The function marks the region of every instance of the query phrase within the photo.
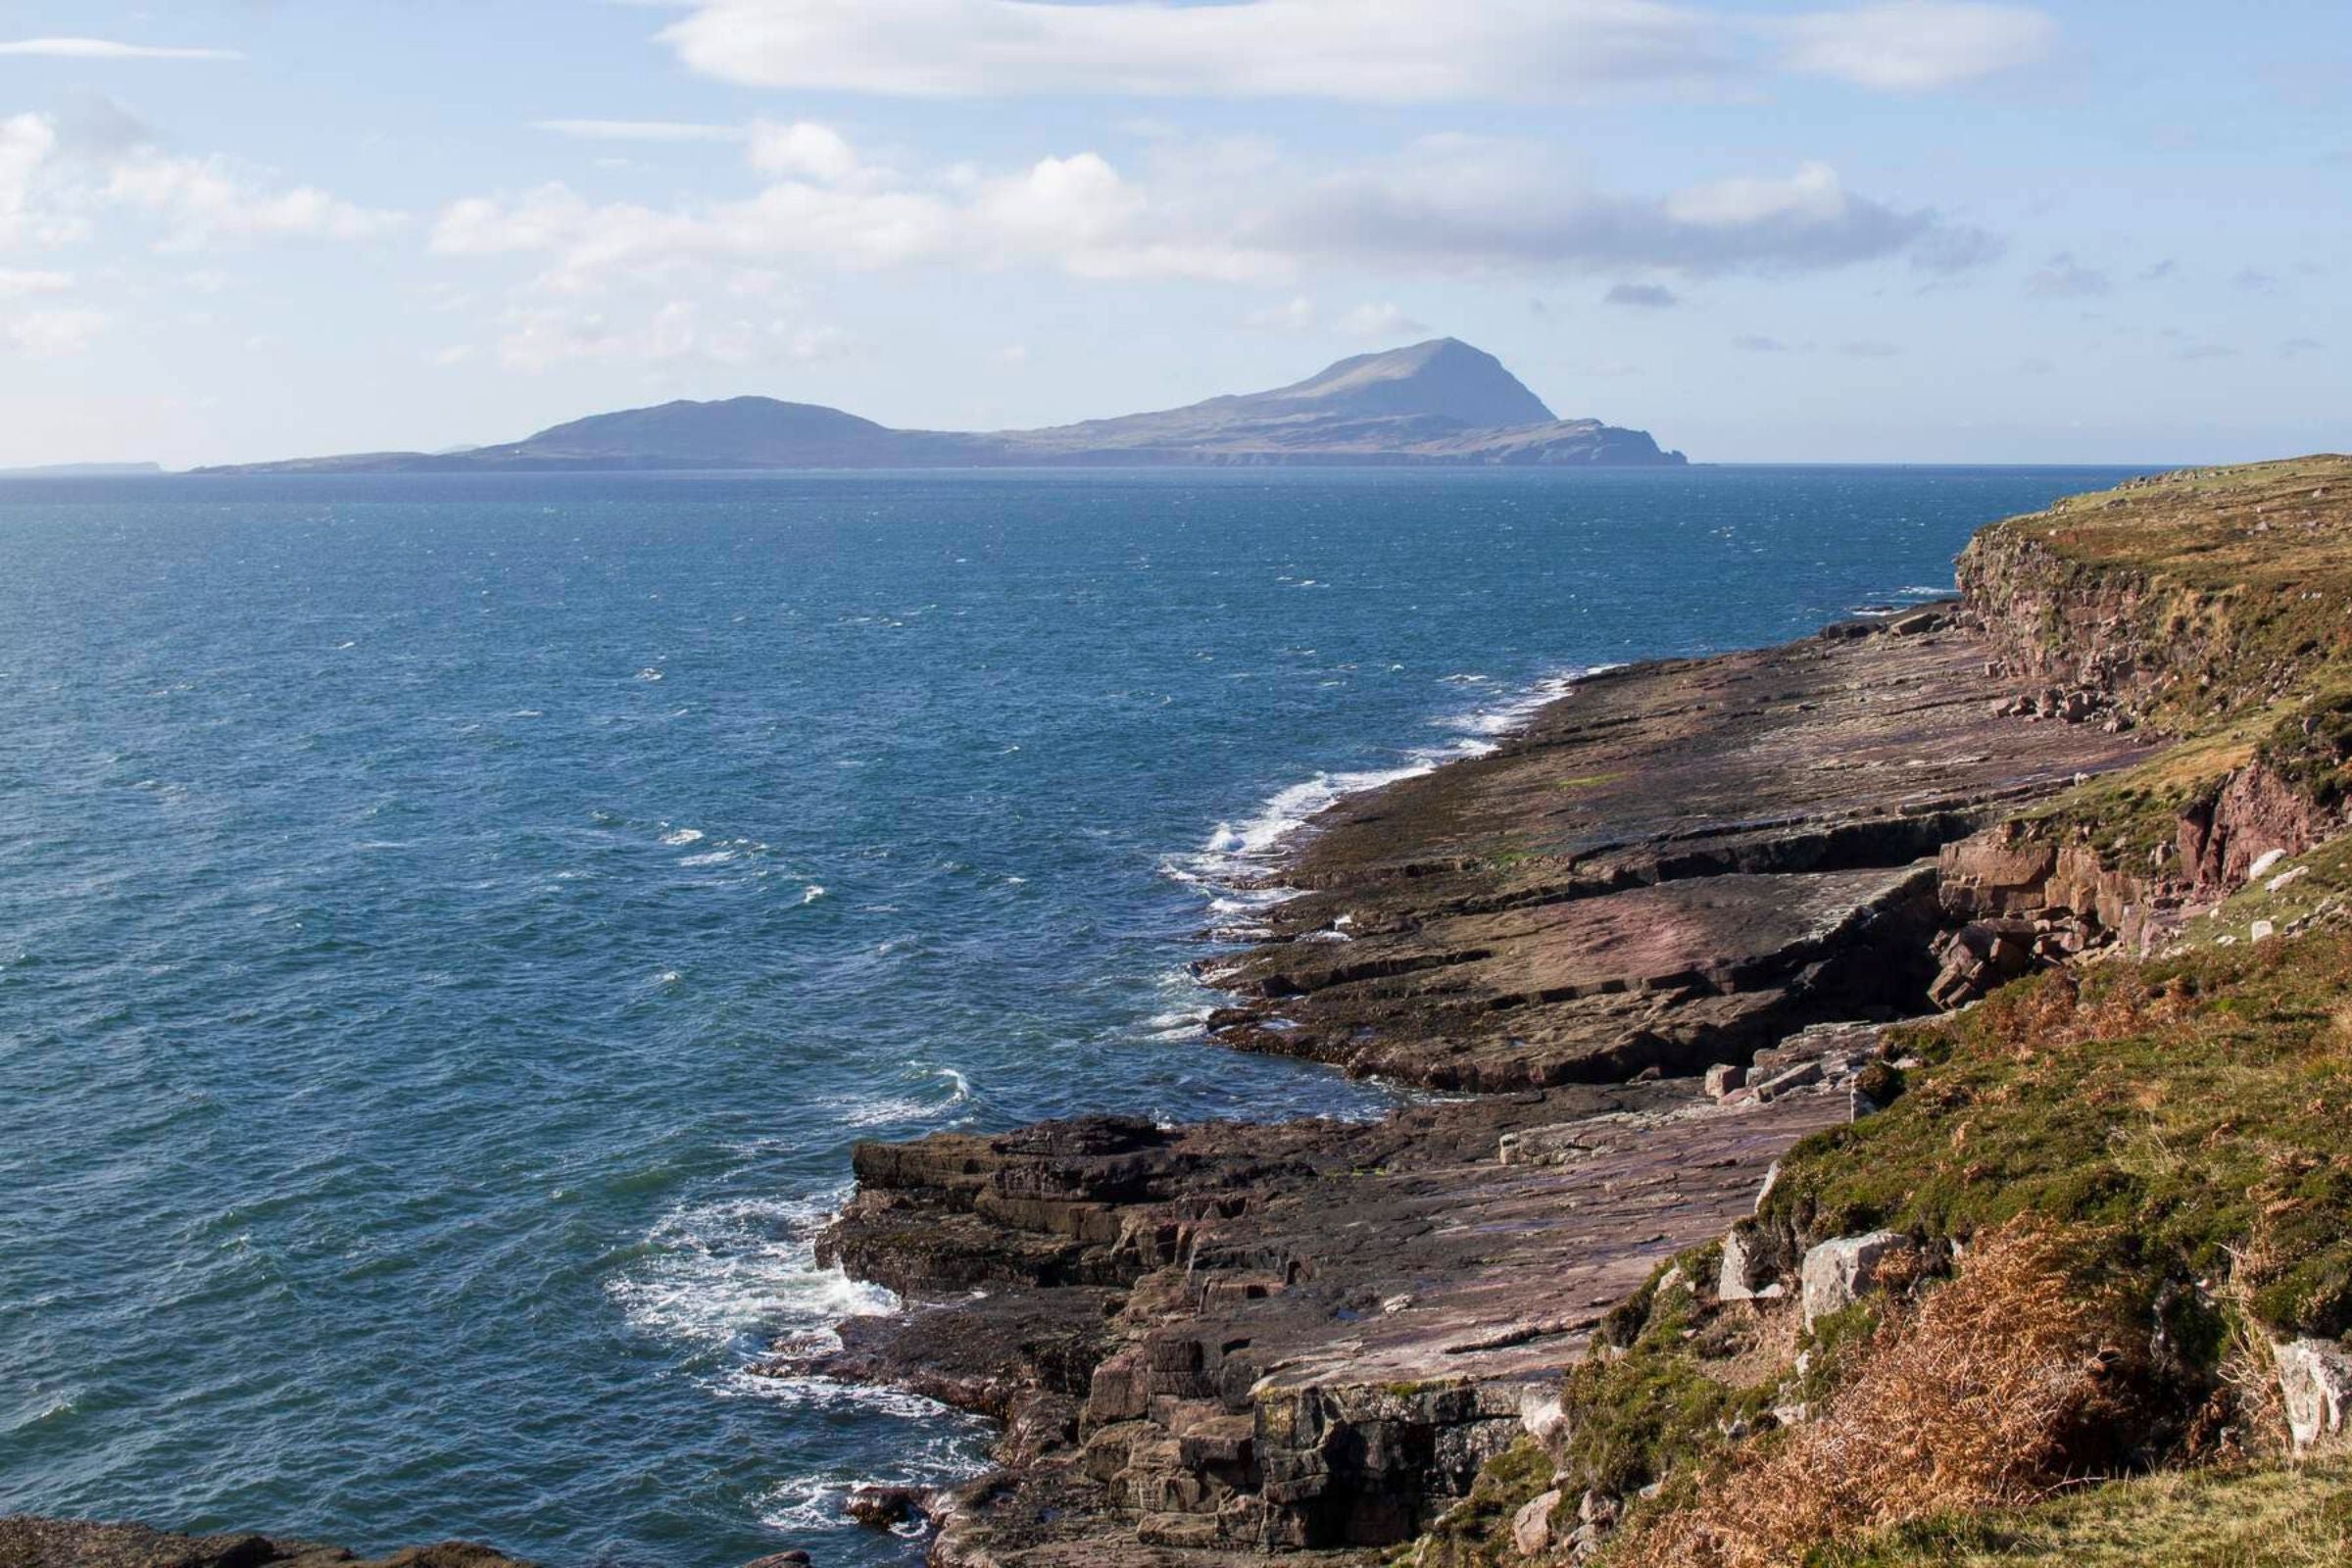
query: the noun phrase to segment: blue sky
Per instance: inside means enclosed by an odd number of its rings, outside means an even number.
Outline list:
[[[182,464],[496,441],[602,408],[750,392],[836,405],[898,425],[987,429],[1128,411],[1295,380],[1342,355],[1450,333],[1495,352],[1560,413],[1640,425],[1703,461],[2197,462],[2352,447],[2352,34],[2342,3],[1718,5],[1699,0],[287,0],[150,5],[0,3],[0,465],[128,458]]]

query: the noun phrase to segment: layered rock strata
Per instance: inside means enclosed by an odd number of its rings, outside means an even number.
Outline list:
[[[1482,1462],[1542,1419],[1542,1397],[1607,1311],[1665,1258],[1748,1214],[1773,1163],[1795,1140],[1871,1108],[1855,1078],[1876,1056],[1879,1020],[1925,1008],[1938,929],[1937,852],[2026,803],[2146,755],[2133,735],[2001,715],[1984,646],[1948,607],[1757,652],[1640,666],[1589,680],[1494,755],[1342,802],[1274,875],[1302,891],[1273,910],[1264,942],[1208,967],[1240,1004],[1214,1019],[1220,1039],[1480,1098],[1408,1106],[1377,1122],[1174,1127],[1109,1117],[858,1149],[858,1193],[823,1242],[821,1255],[907,1297],[907,1314],[845,1324],[840,1343],[781,1348],[775,1372],[894,1381],[1005,1421],[1000,1472],[935,1501],[935,1562],[964,1564],[1213,1564],[1285,1551],[1363,1561],[1413,1536],[1467,1491]]]
[[[1309,890],[1273,911],[1271,940],[1204,972],[1246,1000],[1211,1020],[1226,1043],[1441,1089],[1488,1091],[1626,1078],[1649,1066],[1680,1072],[1736,1059],[1811,1022],[1917,1007],[1936,972],[1928,943],[1941,924],[1936,858],[1942,848],[2075,781],[2145,757],[2140,740],[2090,725],[2030,724],[1992,711],[2002,691],[1976,637],[1941,611],[1912,617],[1909,632],[1846,624],[1809,642],[1703,660],[1637,666],[1588,679],[1495,754],[1344,801],[1322,815],[1281,881]]]

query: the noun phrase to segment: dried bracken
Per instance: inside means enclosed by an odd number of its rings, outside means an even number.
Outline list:
[[[1798,1562],[1812,1546],[1855,1541],[1870,1531],[1944,1513],[2024,1503],[2113,1462],[2110,1435],[2131,1425],[2132,1367],[2124,1347],[2132,1341],[2124,1299],[2083,1282],[2082,1264],[2095,1238],[2022,1219],[1983,1239],[1953,1281],[1929,1291],[1914,1308],[1893,1307],[1853,1363],[1853,1372],[1817,1418],[1721,1467],[1702,1486],[1704,1504],[1667,1515],[1629,1542],[1615,1561],[1636,1568],[1757,1568]]]

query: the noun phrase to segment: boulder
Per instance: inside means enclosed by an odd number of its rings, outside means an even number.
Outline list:
[[[844,1510],[847,1516],[864,1528],[879,1531],[888,1531],[912,1519],[920,1509],[921,1492],[909,1487],[866,1485],[853,1489],[845,1503]]]
[[[2295,1451],[2300,1454],[2322,1447],[2336,1449],[2347,1446],[2352,1414],[2352,1352],[2339,1343],[2310,1338],[2276,1343],[2273,1348],[2279,1385]]]
[[[1547,1550],[1551,1544],[1551,1520],[1563,1497],[1562,1492],[1556,1489],[1542,1494],[1517,1510],[1512,1521],[1512,1535],[1515,1547],[1522,1556],[1534,1557]]]
[[[1746,1068],[1736,1064],[1718,1064],[1707,1069],[1704,1079],[1704,1091],[1712,1098],[1721,1099],[1743,1086],[1746,1074]]]
[[[1873,1287],[1886,1258],[1910,1250],[1909,1239],[1891,1231],[1879,1231],[1856,1237],[1841,1238],[1823,1243],[1807,1250],[1799,1271],[1804,1324],[1809,1328],[1822,1317],[1850,1305]]]
[[[1735,1230],[1724,1238],[1716,1294],[1720,1300],[1769,1299],[1781,1297],[1785,1290],[1778,1282],[1769,1280],[1758,1257],[1755,1239],[1743,1232]]]

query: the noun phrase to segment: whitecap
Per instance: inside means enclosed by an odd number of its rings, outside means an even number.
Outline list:
[[[707,836],[702,830],[686,827],[672,830],[662,835],[660,842],[664,846],[681,847],[702,841]]]
[[[733,861],[737,857],[737,852],[730,849],[718,849],[712,851],[681,858],[677,863],[684,867],[702,867]]]
[[[827,896],[827,891],[823,886],[811,883],[805,887],[801,900],[803,906],[810,905]]]
[[[635,678],[640,681],[650,683],[657,683],[663,679],[663,671],[658,667],[648,666],[637,672]]]
[[[681,1205],[663,1216],[645,1237],[645,1251],[605,1287],[633,1328],[656,1337],[704,1346],[728,1346],[749,1335],[769,1339],[795,1334],[825,1334],[844,1318],[895,1311],[898,1298],[880,1287],[853,1280],[839,1268],[818,1268],[813,1257],[813,1238],[844,1196],[836,1192],[798,1199],[741,1199]]]

